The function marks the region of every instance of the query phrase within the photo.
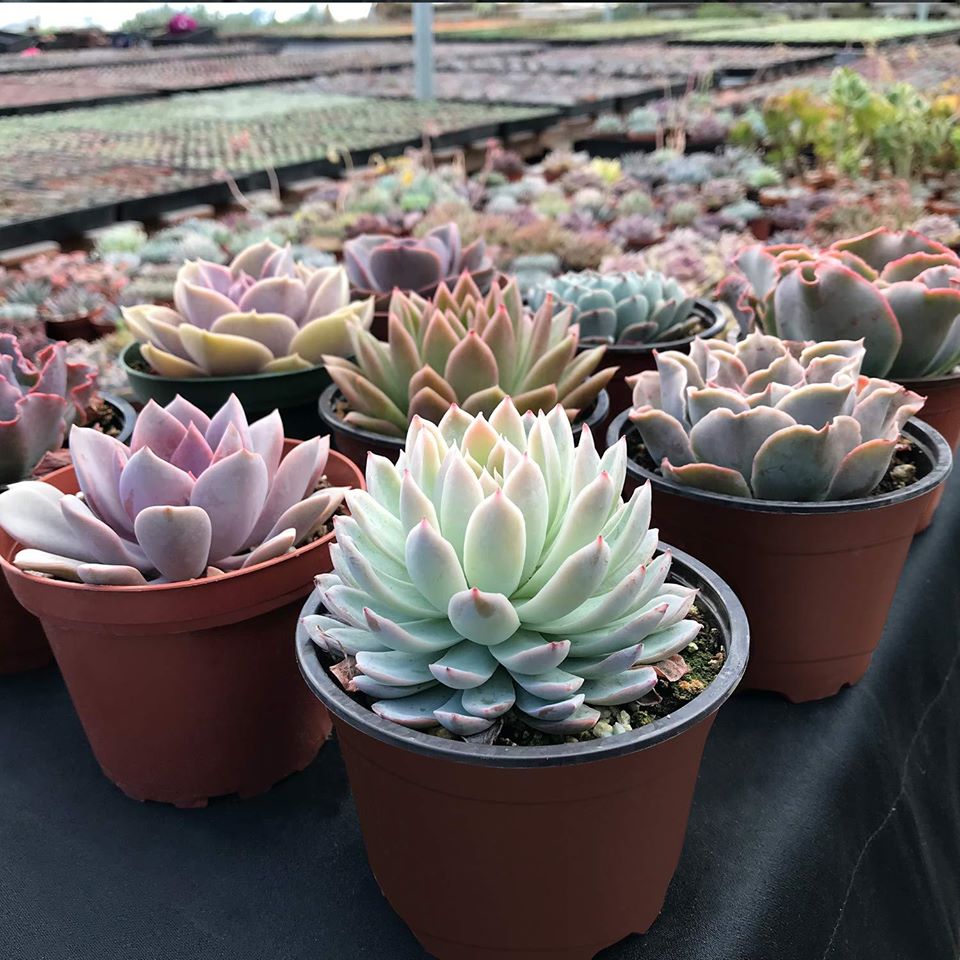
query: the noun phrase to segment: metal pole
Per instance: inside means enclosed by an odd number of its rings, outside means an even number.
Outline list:
[[[434,100],[433,29],[433,2],[415,2],[413,6],[415,94],[417,100],[425,101]]]
[[[925,21],[928,19],[930,2],[921,2],[917,4],[917,20],[921,21]]]

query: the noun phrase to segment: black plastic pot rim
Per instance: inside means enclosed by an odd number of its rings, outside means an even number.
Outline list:
[[[321,606],[318,589],[313,591],[303,607],[296,634],[298,664],[308,686],[335,716],[360,732],[384,743],[428,757],[483,766],[518,768],[559,766],[603,760],[623,756],[662,743],[687,731],[715,712],[734,692],[746,668],[749,645],[749,627],[743,607],[729,586],[712,570],[687,554],[661,542],[658,549],[672,553],[671,581],[698,587],[724,631],[725,660],[719,672],[703,692],[679,709],[638,729],[590,741],[550,746],[516,747],[480,744],[446,739],[411,729],[379,717],[366,707],[356,702],[331,678],[318,657],[316,648],[302,623],[303,617],[313,615]]]
[[[299,375],[309,375],[325,369],[322,365],[316,365],[308,369],[226,376],[172,377],[135,369],[130,363],[135,359],[142,359],[139,341],[134,341],[123,350],[120,356],[122,366],[129,380],[141,379],[153,382],[175,385],[180,384],[187,386],[198,384],[261,383],[268,380],[278,380]]]
[[[709,339],[719,334],[726,324],[726,320],[714,302],[698,298],[694,303],[691,312],[697,314],[707,327],[701,332],[674,340],[648,343],[607,343],[607,354],[620,356],[639,355],[655,350],[660,351],[683,348],[699,338]],[[587,340],[581,340],[578,346],[578,352],[582,352],[604,344]]]
[[[716,505],[753,512],[780,514],[813,515],[844,513],[881,509],[923,496],[946,480],[952,469],[953,461],[952,452],[942,435],[931,426],[918,418],[911,418],[904,426],[903,432],[917,442],[931,463],[931,469],[924,477],[909,486],[873,497],[826,501],[792,501],[760,500],[703,490],[674,482],[641,466],[631,459],[627,459],[627,473],[642,481],[649,480],[654,487],[687,499],[706,501]],[[609,447],[634,426],[628,422],[629,409],[622,412],[610,423],[606,440]]]
[[[129,402],[113,394],[100,392],[100,397],[104,402],[115,409],[119,413],[123,420],[123,428],[120,434],[117,438],[121,443],[127,443],[132,435],[132,433],[137,416],[135,410]]]
[[[335,382],[324,389],[320,396],[318,406],[320,418],[331,431],[337,430],[367,445],[381,446],[393,448],[398,454],[405,446],[405,437],[398,437],[381,434],[361,428],[349,423],[337,416],[334,407],[336,397],[342,396]],[[608,392],[604,389],[599,392],[588,417],[578,418],[573,426],[588,425],[592,431],[602,424],[609,412],[610,400]]]

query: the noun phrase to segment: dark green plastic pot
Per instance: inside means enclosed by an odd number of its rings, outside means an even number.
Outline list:
[[[152,399],[163,406],[179,394],[209,415],[213,415],[233,393],[237,396],[249,418],[254,421],[278,408],[283,419],[285,436],[294,439],[307,439],[326,432],[317,411],[317,398],[332,381],[325,367],[319,366],[303,371],[255,374],[227,377],[177,378],[142,372],[136,365],[144,364],[138,342],[128,346],[121,355],[121,361],[135,395],[143,404]]]

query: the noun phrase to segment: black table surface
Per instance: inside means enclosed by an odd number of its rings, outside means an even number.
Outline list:
[[[645,936],[629,938],[599,955],[608,960],[958,960],[960,944],[960,474],[955,474],[933,527],[915,540],[879,649],[863,682],[826,701],[794,706],[773,695],[742,693],[722,708],[707,745],[683,854],[661,918]],[[197,811],[127,800],[98,770],[57,670],[0,679],[0,960],[422,960],[426,956],[382,897],[367,865],[343,764],[335,742],[327,744],[311,767],[252,800],[223,799]],[[584,878],[584,909],[603,892],[605,877]]]

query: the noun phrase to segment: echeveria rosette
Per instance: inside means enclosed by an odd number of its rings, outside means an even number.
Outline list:
[[[696,299],[687,295],[677,281],[655,271],[612,273],[585,271],[567,273],[543,282],[528,295],[528,301],[533,308],[540,308],[548,293],[553,295],[557,309],[568,307],[572,310],[572,321],[579,326],[581,341],[623,344],[643,344],[680,338],[689,335],[697,328],[698,318],[691,313]]]
[[[367,694],[377,715],[415,729],[440,725],[463,737],[480,733],[514,707],[529,725],[551,733],[573,734],[592,728],[600,717],[596,706],[628,703],[649,696],[659,677],[654,665],[680,652],[698,633],[700,624],[685,618],[697,596],[694,589],[666,582],[672,560],[668,552],[657,556],[657,530],[650,530],[650,485],[639,487],[626,504],[620,499],[627,464],[623,440],[599,456],[588,428],[582,427],[578,444],[563,408],[521,416],[508,398],[487,419],[451,406],[438,425],[415,417],[397,464],[371,454],[367,466],[367,491],[349,491],[345,497],[351,516],[335,518],[336,543],[330,548],[334,572],[316,578],[325,613],[304,618],[309,635],[333,657],[347,662],[333,669],[348,691]]]
[[[351,330],[353,360],[323,357],[328,372],[349,403],[345,422],[380,434],[403,437],[412,418],[418,415],[437,423],[453,403],[472,414],[489,414],[509,395],[521,412],[553,409],[559,402],[571,418],[591,405],[615,373],[616,367],[597,371],[605,350],[603,346],[578,354],[578,327],[571,326],[569,308],[555,313],[549,297],[535,314],[525,311],[516,281],[493,285],[485,297],[471,276],[464,272],[452,290],[442,283],[432,299],[396,291],[390,301],[386,344],[362,329]]]
[[[369,327],[373,316],[373,300],[352,301],[346,271],[341,267],[310,267],[294,260],[290,245],[280,248],[269,239],[246,248],[227,266],[203,260],[188,261],[179,269],[174,287],[174,308],[148,304],[123,308],[123,315],[132,333],[142,342],[142,356],[158,374],[174,377],[236,376],[302,370],[318,365],[323,354],[345,355],[350,349],[349,329]]]
[[[485,241],[481,238],[463,247],[458,224],[451,222],[434,229],[420,238],[398,238],[390,235],[364,234],[346,242],[343,249],[343,260],[352,287],[362,297],[376,296],[378,308],[385,307],[395,289],[416,293],[423,297],[431,297],[442,283],[451,288],[464,271],[469,274],[478,288],[485,294],[489,288],[496,268],[487,253]]]
[[[95,368],[87,364],[67,361],[67,344],[63,342],[49,344],[38,353],[34,363],[23,356],[16,336],[0,333],[0,485],[15,483],[27,477],[47,452],[62,446],[66,429],[74,423],[84,423],[96,392],[97,373]]]
[[[898,232],[881,228],[858,237],[838,241],[820,253],[800,245],[752,246],[735,258],[736,272],[720,283],[717,293],[733,310],[744,331],[759,326],[767,332],[790,339],[826,341],[862,336],[867,351],[863,366],[866,375],[910,379],[948,375],[960,362],[960,258],[949,248],[910,230]]]
[[[249,425],[239,402],[234,396],[211,418],[179,396],[164,408],[150,400],[138,418],[129,447],[98,431],[74,426],[70,434],[70,453],[80,490],[79,495],[66,495],[49,484],[30,481],[16,484],[0,495],[0,526],[23,546],[13,562],[22,569],[83,583],[119,586],[141,586],[149,582],[179,582],[241,569],[281,556],[304,543],[328,520],[343,499],[344,488],[317,488],[328,458],[329,438],[314,438],[295,447],[283,458],[283,427],[278,411]]]
[[[895,383],[859,374],[865,352],[862,340],[799,344],[755,332],[734,346],[722,340],[694,340],[688,355],[673,350],[656,354],[657,369],[627,379],[634,389],[630,420],[635,424],[649,454],[667,479],[684,485],[739,497],[796,502],[850,499],[869,495],[886,473],[904,423],[921,409],[925,399]]]

